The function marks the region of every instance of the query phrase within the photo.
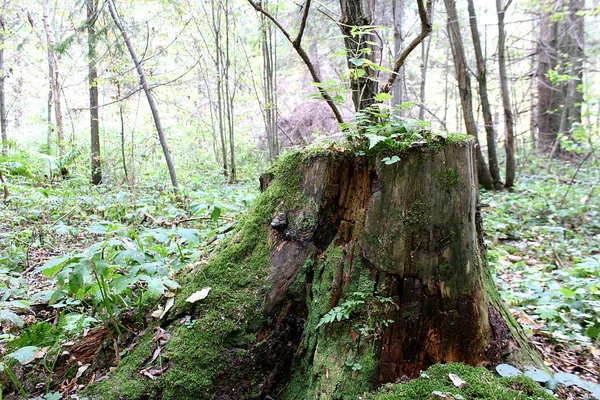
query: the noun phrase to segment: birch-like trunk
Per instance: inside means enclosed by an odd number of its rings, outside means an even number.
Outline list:
[[[107,2],[111,16],[115,24],[122,36],[124,40],[134,63],[151,110],[158,136],[166,162],[172,185],[176,191],[179,189],[179,185],[171,154],[169,150],[156,103],[152,92],[149,86],[148,81],[142,66],[129,37],[122,25],[116,9],[112,0],[107,0]]]
[[[50,84],[54,109],[57,137],[57,143],[59,151],[59,155],[62,157],[65,153],[64,142],[64,135],[63,118],[61,108],[61,89],[59,77],[59,72],[56,55],[55,50],[54,52],[55,42],[54,35],[49,17],[48,4],[48,0],[42,0],[44,30],[46,35],[48,51],[49,73]]]

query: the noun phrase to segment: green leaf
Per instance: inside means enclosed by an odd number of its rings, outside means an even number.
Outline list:
[[[23,327],[23,322],[19,317],[17,314],[8,310],[0,310],[0,321],[10,321],[15,325],[19,327]]]
[[[216,206],[213,206],[213,209],[211,215],[211,220],[214,222],[218,222],[218,220],[220,216],[222,211],[220,207]]]
[[[369,149],[371,149],[377,145],[378,143],[387,139],[387,137],[373,134],[366,134],[365,137],[367,137],[369,140]]]
[[[37,270],[38,272],[42,272],[46,277],[53,278],[60,270],[65,263],[71,259],[71,252],[65,256],[54,258],[49,261]]]
[[[589,326],[585,331],[585,335],[590,338],[595,339],[599,337],[600,335],[600,328],[595,326]]]
[[[164,292],[165,288],[162,279],[153,278],[155,279],[152,279],[148,280],[148,292],[150,292],[153,296],[158,297],[162,296]]]
[[[524,374],[520,371],[520,370],[508,364],[498,364],[500,365],[496,366],[496,370],[500,376],[505,377],[513,377]]]
[[[375,100],[379,102],[381,102],[392,99],[394,97],[388,93],[379,93],[375,96]]]
[[[17,361],[21,364],[27,364],[35,359],[35,353],[39,348],[36,346],[26,346],[17,350],[6,355],[5,357],[12,358]]]
[[[524,375],[538,382],[543,383],[544,383],[551,380],[553,378],[549,374],[542,370],[535,367],[527,366]]]
[[[560,292],[567,297],[571,297],[575,296],[575,292],[566,288],[562,288],[561,290],[560,288]]]

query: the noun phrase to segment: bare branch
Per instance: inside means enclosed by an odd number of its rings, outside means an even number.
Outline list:
[[[417,0],[419,14],[421,22],[421,32],[402,52],[396,61],[393,69],[393,73],[391,73],[387,83],[381,91],[383,93],[389,93],[396,79],[400,70],[409,54],[431,33],[432,27],[428,17],[431,15],[432,5],[434,0],[429,0],[427,3],[427,9],[423,3],[423,0]]]
[[[301,46],[301,37],[304,29],[302,27],[297,39],[293,40],[290,35],[280,23],[269,13],[265,10],[257,3],[252,0],[248,0],[255,10],[259,12],[272,21],[289,41],[304,63],[309,71],[314,82],[318,84],[318,89],[321,96],[327,103],[334,114],[338,123],[342,124],[344,121],[338,108],[333,99],[323,87],[322,83],[310,58],[303,48]],[[302,25],[305,26],[311,0],[307,0],[305,11],[303,17]]]
[[[251,0],[247,0],[253,7],[257,11],[261,13],[275,24],[278,28],[289,41],[293,44],[293,42],[290,35],[289,34],[285,29],[269,12],[265,10],[258,4]]]
[[[294,46],[300,46],[302,38],[306,25],[306,23],[308,18],[311,2],[311,0],[306,0],[306,3],[304,7],[304,12],[301,23],[299,32],[296,38],[293,42]]]

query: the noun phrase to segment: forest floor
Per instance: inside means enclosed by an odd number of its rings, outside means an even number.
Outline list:
[[[189,186],[177,199],[168,191],[156,185],[141,188],[111,187],[90,188],[84,178],[76,178],[52,184],[34,183],[26,179],[13,179],[9,187],[12,196],[0,206],[0,346],[0,370],[20,362],[15,380],[29,396],[56,399],[74,393],[93,380],[103,379],[112,367],[94,371],[93,362],[79,363],[71,373],[55,371],[65,350],[75,353],[78,344],[111,321],[131,317],[131,312],[142,299],[151,299],[146,318],[161,318],[177,288],[177,272],[203,264],[259,192],[256,180],[247,180],[234,185],[225,184],[219,179],[207,179]],[[597,187],[588,182],[598,182],[598,171],[567,163],[555,163],[553,173],[531,173],[546,170],[533,159],[527,171],[522,171],[515,191],[481,193],[481,199],[490,265],[495,269],[498,288],[511,310],[538,348],[550,370],[575,374],[590,382],[598,382],[600,355],[600,200]],[[115,364],[135,343],[136,332],[124,332],[122,339],[114,338]],[[574,387],[556,389],[560,399],[585,399],[587,391]],[[42,379],[36,384],[27,384],[28,367],[42,364]],[[156,371],[144,371],[151,378]]]

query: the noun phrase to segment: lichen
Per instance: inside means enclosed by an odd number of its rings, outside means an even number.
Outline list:
[[[392,384],[386,385],[378,391],[364,396],[368,400],[407,400],[440,399],[445,398],[438,394],[444,395],[446,399],[485,400],[550,400],[555,398],[529,378],[523,376],[515,378],[499,378],[485,368],[479,367],[472,367],[459,363],[451,363],[443,365],[438,364],[431,367],[418,378],[403,384]],[[467,383],[466,387],[462,388],[456,387],[449,378],[449,374],[455,374]]]
[[[406,230],[411,231],[415,231],[426,225],[430,223],[431,217],[431,208],[429,204],[421,200],[417,199],[412,204],[410,210],[403,215],[402,222]]]
[[[459,182],[459,177],[458,172],[454,169],[448,168],[444,168],[435,172],[436,183],[436,187],[442,191],[447,191],[457,186]]]

